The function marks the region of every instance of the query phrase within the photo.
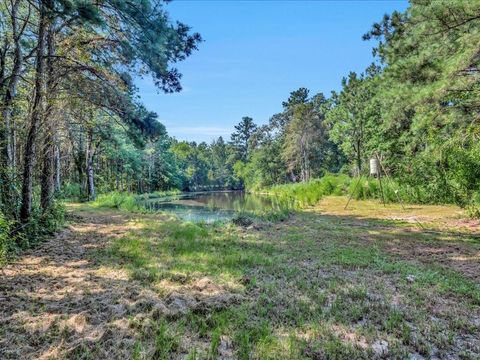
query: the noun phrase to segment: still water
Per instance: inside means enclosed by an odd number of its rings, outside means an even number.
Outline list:
[[[266,195],[250,194],[240,191],[218,191],[214,192],[201,192],[183,193],[169,197],[151,198],[141,202],[149,210],[172,212],[182,219],[189,221],[203,221],[209,223],[216,221],[229,220],[233,218],[235,214],[240,212],[249,213],[260,213],[280,210],[286,206],[283,202],[278,201],[276,198]]]

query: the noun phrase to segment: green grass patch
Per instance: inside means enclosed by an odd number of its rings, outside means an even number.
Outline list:
[[[124,237],[114,240],[102,258],[104,265],[126,269],[131,279],[157,291],[162,297],[169,294],[159,286],[165,280],[187,294],[195,281],[206,276],[216,283],[236,290],[244,296],[243,301],[218,310],[192,311],[175,319],[161,318],[147,329],[132,350],[135,359],[146,349],[154,352],[156,358],[168,358],[180,352],[183,336],[196,341],[185,357],[211,359],[222,356],[227,342],[235,358],[243,359],[260,358],[265,359],[350,358],[367,359],[377,356],[372,347],[374,343],[388,339],[388,357],[403,358],[415,352],[425,357],[454,354],[456,341],[463,336],[471,336],[478,330],[469,320],[470,312],[479,310],[480,290],[477,284],[458,273],[434,264],[423,264],[400,259],[383,251],[381,244],[388,236],[377,242],[364,242],[359,235],[364,233],[364,227],[351,227],[352,220],[340,223],[333,218],[324,218],[317,223],[313,214],[296,214],[291,223],[267,224],[259,230],[249,230],[233,224],[200,224],[138,216],[133,227]],[[432,321],[431,305],[434,300],[440,302],[446,298],[456,300],[455,314],[434,314],[439,320]],[[376,232],[388,232],[390,229],[376,228]],[[392,300],[399,297],[398,304]]]
[[[303,207],[315,205],[319,200],[328,195],[340,195],[344,193],[350,184],[351,180],[347,175],[327,175],[321,178],[304,183],[298,183],[278,185],[262,190],[263,191],[285,201],[294,201],[295,205],[299,207]]]
[[[96,199],[92,202],[92,206],[98,208],[105,208],[116,209],[133,212],[144,210],[139,204],[135,195],[127,192],[109,192],[111,193],[102,194],[98,195]]]

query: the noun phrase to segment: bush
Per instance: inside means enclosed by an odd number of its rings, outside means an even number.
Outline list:
[[[65,199],[78,200],[76,201],[82,200],[82,192],[81,185],[77,183],[67,183],[62,186],[61,196]]]
[[[30,219],[28,223],[23,224],[17,221],[6,219],[4,215],[0,213],[0,264],[8,260],[8,258],[18,252],[32,247],[42,241],[46,236],[51,235],[56,231],[64,224],[65,214],[65,209],[64,204],[60,201],[54,200],[50,209],[46,212],[42,212],[37,202],[34,202]]]
[[[53,234],[57,230],[64,224],[65,218],[65,211],[66,211],[64,203],[56,199],[55,199],[52,204],[48,212],[42,214],[40,218],[40,222],[42,229],[43,234]]]
[[[423,203],[448,203],[470,208],[474,206],[471,201],[473,195],[480,190],[480,141],[462,137],[461,139],[455,138],[440,145],[430,147],[431,150],[425,151],[401,166],[397,174],[402,184],[406,184],[415,190],[415,201]]]
[[[46,236],[54,234],[64,223],[65,217],[65,208],[64,203],[58,200],[54,200],[50,208],[47,212],[42,212],[38,204],[34,204],[29,222],[23,225],[17,225],[20,229],[16,235],[16,243],[20,249],[25,249],[30,248],[43,240]]]
[[[15,240],[14,242],[11,236],[12,223],[4,218],[3,214],[0,213],[0,266],[6,261],[8,256],[14,251],[15,247]]]
[[[329,174],[319,179],[315,179],[305,183],[299,183],[279,185],[274,186],[263,191],[287,202],[294,202],[295,207],[303,207],[315,205],[322,197],[329,195],[340,195],[345,193],[351,181],[349,177],[345,175],[337,175]]]
[[[468,216],[475,219],[480,219],[480,191],[476,191],[473,195],[471,200],[469,204],[466,208]]]
[[[139,204],[135,195],[125,192],[111,192],[106,194],[100,194],[93,203],[93,206],[101,208],[108,208],[119,209],[132,212],[136,211],[145,210]]]

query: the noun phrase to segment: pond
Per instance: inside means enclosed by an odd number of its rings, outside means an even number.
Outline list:
[[[203,221],[209,223],[216,221],[231,220],[238,212],[255,214],[281,210],[287,207],[285,203],[273,197],[267,195],[253,194],[246,193],[242,191],[216,191],[214,192],[202,192],[180,193],[181,194],[166,197],[152,198],[142,201],[142,205],[150,210],[171,212],[175,214],[183,220],[192,221]]]

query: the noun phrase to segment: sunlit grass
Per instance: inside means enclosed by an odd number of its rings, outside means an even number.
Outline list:
[[[321,178],[304,183],[296,183],[273,186],[262,191],[278,198],[287,200],[294,201],[298,207],[304,207],[314,205],[325,196],[330,195],[340,195],[346,192],[351,181],[349,177],[345,175],[327,175]]]
[[[436,265],[403,260],[385,252],[382,245],[398,237],[403,228],[367,213],[373,206],[354,202],[354,209],[370,221],[319,216],[313,213],[298,214],[286,223],[259,223],[260,230],[248,231],[232,224],[198,224],[140,215],[135,219],[136,226],[123,237],[116,239],[101,256],[107,266],[126,269],[131,280],[139,282],[165,296],[172,290],[186,292],[194,281],[205,276],[244,296],[243,302],[216,311],[192,312],[178,318],[154,321],[157,331],[151,339],[143,334],[135,348],[135,355],[154,346],[160,358],[177,353],[184,337],[197,339],[191,345],[189,358],[214,358],[221,353],[226,341],[230,342],[234,356],[241,359],[260,358],[282,359],[325,358],[370,358],[376,354],[374,345],[387,340],[390,357],[404,357],[413,352],[428,357],[440,348],[447,355],[457,338],[474,331],[468,313],[480,305],[480,289],[474,282],[455,271]],[[431,301],[441,302],[443,298],[455,299],[455,316],[441,313],[438,326],[432,326],[430,310]],[[424,241],[425,236],[430,236],[429,241],[437,241],[429,235],[408,233],[412,241]],[[433,213],[440,217],[444,209],[431,208]],[[396,212],[398,205],[390,205]]]
[[[94,202],[93,201],[92,206],[99,208],[107,208],[118,209],[128,211],[136,211],[140,210],[136,197],[133,194],[125,192],[109,192],[111,193],[102,194],[98,195]]]

